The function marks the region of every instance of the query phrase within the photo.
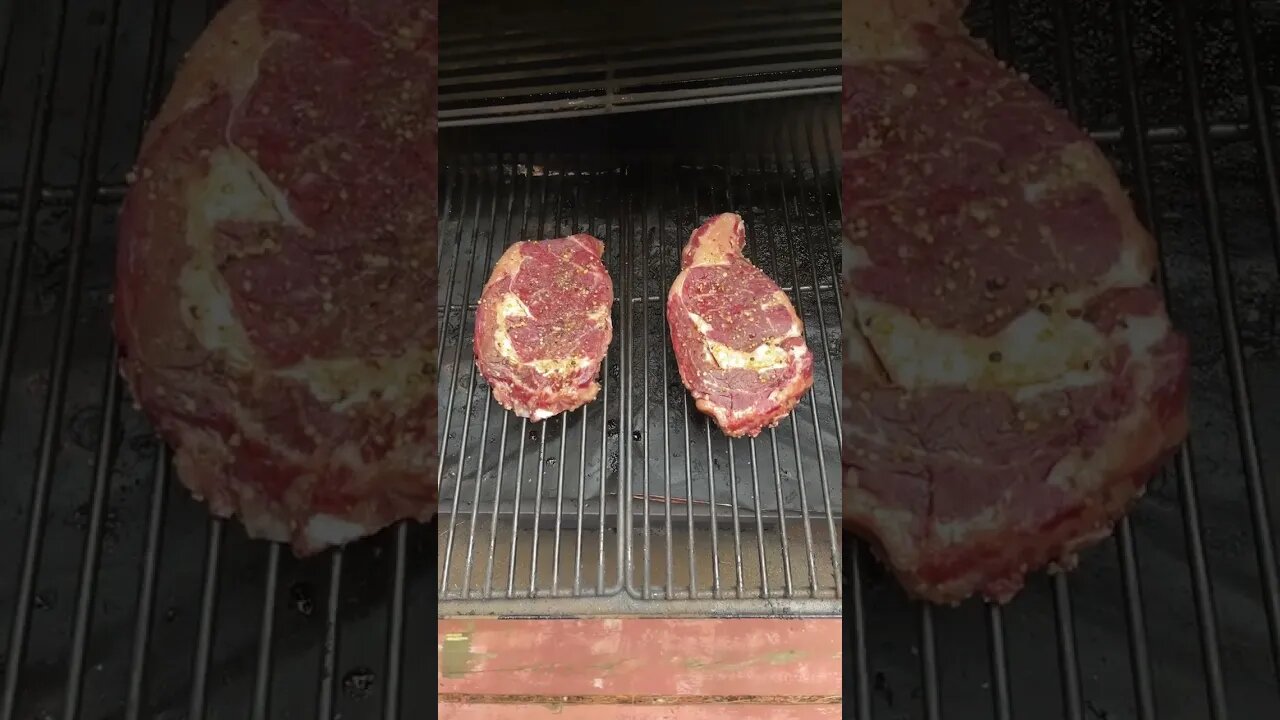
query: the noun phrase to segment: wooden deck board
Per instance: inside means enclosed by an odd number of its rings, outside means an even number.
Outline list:
[[[840,696],[841,690],[841,636],[840,619],[635,619],[539,620],[495,619],[446,619],[438,621],[439,693],[444,694],[555,696],[637,696],[672,698],[695,696],[776,697]],[[637,718],[666,717],[640,714]],[[732,705],[736,711],[748,706]]]

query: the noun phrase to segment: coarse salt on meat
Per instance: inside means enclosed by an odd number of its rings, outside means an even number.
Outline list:
[[[845,242],[844,497],[845,522],[867,537],[909,592],[936,602],[956,602],[976,593],[1005,602],[1022,587],[1026,571],[1045,566],[1072,567],[1078,551],[1107,534],[1186,432],[1187,347],[1170,324],[1153,279],[1156,247],[1136,218],[1105,157],[1064,114],[968,35],[960,21],[961,2],[899,0],[889,3],[845,4],[843,212]]]
[[[804,339],[803,325],[785,292],[741,254],[746,242],[742,218],[732,212],[711,217],[693,233],[682,254],[682,270],[668,291],[667,312],[672,344],[683,383],[693,395],[699,410],[713,417],[725,434],[735,437],[758,435],[764,428],[777,426],[812,385],[812,355]]]
[[[477,309],[473,348],[477,367],[491,386],[495,400],[519,416],[540,421],[590,402],[598,395],[597,376],[612,337],[612,282],[601,260],[605,246],[597,239],[584,233],[557,239],[515,243],[502,254],[482,292]]]
[[[435,512],[435,319],[433,291],[436,259],[436,3],[401,0],[233,0],[216,17],[185,59],[168,98],[147,132],[120,219],[115,314],[122,372],[138,404],[171,446],[180,479],[219,516],[238,515],[252,536],[290,542],[299,555],[358,538],[402,518],[428,519]]]

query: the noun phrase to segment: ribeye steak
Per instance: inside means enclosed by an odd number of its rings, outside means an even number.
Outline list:
[[[436,260],[436,3],[405,0],[232,0],[217,16],[187,56],[165,103],[146,134],[120,220],[114,326],[122,354],[121,369],[138,404],[172,448],[179,478],[219,516],[239,515],[251,535],[287,542],[302,555],[367,534],[400,518],[427,519],[435,510],[435,342],[434,279]]]
[[[786,294],[775,283],[743,256],[745,233],[742,217],[728,212],[709,219],[693,233],[682,254],[682,270],[670,288],[667,303],[667,317],[681,380],[694,397],[699,410],[713,417],[725,434],[734,437],[758,435],[763,428],[776,426],[793,408],[812,384],[813,357],[804,339],[803,325]]]
[[[474,351],[477,367],[491,386],[495,400],[519,416],[539,421],[576,408],[593,400],[600,390],[596,378],[612,337],[612,282],[601,260],[604,245],[591,235],[579,234],[551,240],[518,242],[507,249],[500,258],[482,292],[476,314]]]
[[[846,355],[843,392],[845,521],[871,542],[909,592],[937,602],[955,602],[975,593],[1004,602],[1022,587],[1025,571],[1044,566],[1071,567],[1079,549],[1107,535],[1186,431],[1187,348],[1172,328],[1154,283],[1156,251],[1103,154],[1050,101],[971,38],[960,22],[961,1],[899,0],[845,5],[843,212],[845,224]]]

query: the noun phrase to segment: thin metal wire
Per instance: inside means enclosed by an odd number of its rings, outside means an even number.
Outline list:
[[[923,700],[926,717],[930,720],[938,720],[942,717],[935,632],[933,619],[932,606],[922,603],[920,607],[921,657],[921,671],[924,681],[924,693]]]
[[[1243,0],[1234,0],[1235,20],[1248,93],[1255,140],[1261,163],[1273,243],[1278,264],[1280,264],[1280,170],[1272,140],[1273,124],[1259,72],[1259,64],[1255,48],[1252,15],[1249,4]],[[1271,628],[1271,653],[1278,677],[1280,677],[1280,634],[1276,629],[1280,622],[1276,614],[1275,565],[1262,559],[1269,554],[1274,556],[1274,551],[1260,553],[1260,563],[1269,567],[1261,571],[1269,598],[1267,606]],[[1254,499],[1255,507],[1261,506],[1265,525],[1271,525],[1265,508],[1271,507],[1266,499],[1266,486],[1261,485],[1262,497]],[[1260,534],[1264,531],[1255,520],[1255,531]],[[1271,535],[1267,534],[1260,542],[1269,543]]]
[[[468,530],[468,543],[462,581],[462,594],[464,598],[469,597],[471,576],[473,571],[473,555],[476,536],[476,526],[480,502],[481,481],[483,476],[486,443],[482,442],[479,449],[474,481],[474,490]],[[485,269],[491,266],[493,249],[501,244],[495,235],[498,215],[496,209],[502,184],[495,168],[495,181],[493,223],[490,230],[489,248],[486,253]],[[484,403],[484,414],[481,437],[487,439],[491,411],[494,404],[491,388],[486,385],[486,397]],[[497,498],[501,491],[501,469],[502,457],[500,456],[491,529],[491,539],[496,528]],[[508,197],[505,228],[502,238],[509,237],[512,211],[515,196],[513,191]],[[450,516],[449,547],[446,551],[446,566],[452,551],[454,517]],[[460,487],[463,467],[459,467],[458,481],[455,487],[455,504]],[[491,578],[493,557],[491,541],[489,559],[488,574]],[[467,429],[464,425],[461,449],[466,447]],[[472,391],[468,390],[468,419],[470,412]],[[474,390],[476,369],[473,364],[471,382]],[[447,570],[442,588],[447,584]],[[505,445],[505,418],[503,440]]]
[[[99,430],[99,441],[94,460],[94,476],[89,507],[89,525],[87,529],[76,606],[71,653],[64,703],[64,718],[72,720],[78,715],[84,679],[85,660],[99,563],[108,486],[114,459],[113,445],[118,423],[120,392],[120,381],[115,354],[109,361],[104,384],[106,395],[102,404],[102,419]]]
[[[452,506],[449,514],[448,529],[443,568],[440,583],[441,587],[447,586],[449,582],[463,477],[465,472],[465,462],[460,462],[455,473]],[[468,381],[466,400],[463,408],[463,427],[459,444],[459,454],[464,453],[469,439],[473,404],[477,385],[477,366],[471,362]],[[497,227],[499,191],[498,186],[500,182],[496,169],[492,170],[494,189],[490,213],[489,241],[486,247],[484,268],[488,268],[493,262],[492,254],[495,244],[492,240]],[[454,389],[460,373],[462,353],[465,343],[460,332],[456,347],[451,381],[450,402],[452,407]],[[476,224],[473,228],[472,243],[473,261],[479,238],[479,209],[481,205],[478,199],[476,205],[477,213]],[[471,556],[469,551],[463,570],[464,595],[470,578],[471,568]],[[481,443],[477,468],[477,476],[483,471],[484,443]],[[474,522],[476,505],[474,503],[468,534],[469,538],[474,538],[475,530]],[[465,327],[467,320],[467,311],[462,309],[459,313],[459,328]],[[474,273],[473,267],[467,277],[467,288],[464,292],[464,297],[469,299],[471,280]],[[438,477],[442,476],[445,464],[441,463],[437,470]],[[441,436],[448,439],[448,422]],[[479,481],[476,485],[477,496],[479,491]],[[457,251],[460,255],[462,248],[458,247]]]
[[[275,600],[277,595],[281,544],[272,542],[267,547],[267,567],[263,595],[259,632],[258,651],[251,708],[251,717],[255,720],[268,720],[271,694],[272,648],[274,637]]]
[[[818,593],[818,582],[812,530],[804,470],[806,464],[799,434],[799,403],[793,411],[783,422],[790,426],[793,444],[797,477],[796,482],[801,502],[802,528],[805,540],[805,559],[807,566],[811,596],[816,597]],[[775,136],[775,162],[772,169],[777,177],[781,214],[779,229],[793,244],[795,236],[791,223],[791,202],[787,193],[785,164],[783,160],[782,137]],[[792,583],[785,517],[782,475],[779,466],[777,445],[774,441],[774,460],[780,528],[784,541],[784,566],[786,570],[786,588],[788,597],[794,594]],[[788,254],[794,291],[793,303],[799,316],[804,318],[804,305],[794,251]],[[814,446],[818,452],[819,466],[825,464],[819,428],[814,425]],[[812,408],[816,401],[811,388],[800,402]],[[774,278],[782,277],[782,268],[777,266],[776,257]],[[791,164],[793,173],[798,162],[793,158]]]
[[[649,494],[651,490],[649,479],[649,362],[649,302],[643,302],[642,307],[641,360],[643,373],[642,396],[643,421],[642,438],[642,470],[644,493]],[[649,599],[651,595],[652,580],[651,559],[650,503],[646,500],[642,505],[643,513],[643,587],[641,593],[642,599]],[[643,292],[645,297],[649,296],[649,277],[647,249],[652,243],[642,242],[640,259]],[[641,204],[641,232],[643,237],[648,237],[649,207],[649,198],[647,193]]]
[[[836,364],[829,350],[827,324],[817,277],[818,254],[814,241],[814,232],[810,225],[810,211],[805,200],[806,193],[801,190],[798,194],[800,201],[798,213],[804,220],[804,233],[811,260],[810,269],[814,281],[814,293],[827,380],[830,393],[833,425],[836,432],[838,447],[843,447],[840,401],[841,394],[837,388],[834,377]],[[816,400],[810,404],[810,418],[815,430],[815,441],[818,447],[819,474],[823,495],[823,507],[827,525],[834,579],[837,593],[841,593],[841,555],[831,499],[831,488],[827,473],[825,455],[819,435],[819,419]],[[819,179],[821,171],[812,139],[812,125],[805,123],[805,149],[808,155],[814,182],[813,192],[815,201],[821,213],[822,228],[830,227]],[[834,272],[834,253],[829,244],[827,254],[833,269],[832,282],[836,285],[833,294],[837,301],[837,310],[840,311],[840,301],[839,274]],[[800,154],[794,148],[799,139],[793,134],[793,153]]]
[[[760,597],[766,598],[770,597],[769,579],[763,520],[763,505],[760,487],[756,446],[756,437],[745,438],[749,451],[749,464],[752,482],[752,497],[756,526],[756,542],[761,580]],[[741,167],[744,186],[743,196],[747,209],[756,207],[752,201],[751,181],[749,175],[750,169],[744,161]],[[745,218],[749,235],[758,238],[756,219],[749,213]],[[746,122],[741,112],[738,117],[740,124]],[[731,444],[736,441],[730,440]]]
[[[661,310],[663,306],[659,304],[658,323],[661,341],[660,345],[662,356],[662,408],[664,483],[663,493],[664,497],[665,547],[666,572],[664,578],[664,595],[669,599],[674,597],[674,575],[671,489],[670,404],[670,388],[668,370],[672,355],[668,350],[667,326]],[[657,226],[658,268],[665,271],[666,241],[666,209],[665,194],[659,190]],[[673,172],[673,167],[668,167],[665,174],[669,177]],[[657,174],[653,173],[652,179],[657,187]],[[677,249],[676,258],[681,253]]]
[[[218,518],[211,518],[208,524],[207,541],[197,638],[193,661],[192,684],[188,714],[189,720],[200,720],[204,717],[209,676],[209,670],[218,586],[221,547],[224,530],[224,521]]]
[[[161,441],[157,450],[153,474],[141,576],[138,593],[139,602],[135,620],[125,714],[126,720],[140,720],[144,708],[151,620],[153,619],[156,590],[157,571],[164,518],[164,510],[169,484],[170,449]]]
[[[64,717],[70,719],[78,714],[84,679],[85,662],[96,584],[109,482],[114,459],[113,442],[117,426],[120,400],[120,385],[114,351],[108,361],[98,445],[94,459],[94,476],[89,505],[89,525],[87,529],[77,596],[71,651],[64,704]],[[79,179],[77,185],[78,199],[73,226],[72,243],[83,244],[88,233],[100,141],[105,112],[105,96],[110,83],[110,68],[119,13],[119,0],[110,4],[102,40],[94,61],[95,74],[90,93],[88,117],[92,118],[85,134]]]
[[[692,419],[689,413],[688,393],[680,392],[684,446],[685,497],[692,500],[694,496],[692,461],[693,447],[691,441],[690,426]],[[691,599],[698,596],[695,546],[694,503],[688,501],[685,505],[688,543],[688,575],[689,579],[688,596]],[[696,209],[697,203],[695,190],[693,203],[691,207],[692,217],[685,227],[698,227],[700,223]],[[713,519],[712,541],[713,551],[713,565],[718,565],[717,546],[714,527],[714,504],[709,506]],[[681,197],[680,173],[673,173],[673,183],[676,197]],[[681,251],[677,243],[676,265],[673,277],[682,271]],[[713,482],[710,456],[707,469],[709,491],[713,494],[714,490],[710,489]],[[704,425],[709,430],[709,424],[704,421]],[[677,241],[681,240],[677,232]]]
[[[618,304],[622,338],[621,349],[618,353],[620,391],[623,397],[618,402],[618,424],[621,430],[618,442],[618,495],[630,495],[626,491],[630,489],[630,456],[628,439],[630,435],[630,398],[632,394],[630,379],[630,302]],[[618,267],[621,272],[623,288],[621,297],[630,299],[630,275],[629,271],[630,243],[630,215],[623,206],[621,170],[614,173],[614,199],[612,206],[617,209],[618,225],[618,237],[622,243],[618,255]],[[607,494],[602,472],[600,496],[599,559],[597,573],[598,593],[604,594],[605,570],[604,565],[605,521],[607,509]],[[618,567],[622,568],[624,551],[623,546],[630,547],[629,525],[630,507],[619,498],[619,514],[624,516],[621,523],[622,529],[618,532],[617,557]],[[607,419],[603,419],[606,413],[602,417],[602,437],[607,436]],[[618,585],[624,585],[623,576],[630,573],[618,572]],[[606,453],[602,443],[602,456]]]
[[[513,598],[517,557],[517,543],[523,493],[523,476],[526,441],[529,424],[527,419],[521,419],[519,451],[517,457],[517,467],[515,479],[515,495],[511,526],[510,559],[506,597]],[[533,178],[529,162],[523,163],[527,177],[524,200],[522,208],[521,238],[528,237],[529,210],[532,197]]]
[[[558,469],[552,559],[551,595],[558,595],[558,587],[561,552],[564,500],[564,476],[566,461],[566,445],[568,433],[568,418],[571,413],[565,412],[560,415],[561,422],[560,441],[556,464]],[[565,182],[563,174],[561,177],[556,211],[555,236],[562,237],[567,234],[562,231],[561,220],[562,196]],[[583,412],[584,438],[585,436],[585,406]],[[574,207],[575,223],[576,228],[577,203]],[[581,502],[580,494],[577,501]]]
[[[387,630],[388,636],[388,644],[386,669],[387,677],[383,699],[384,711],[383,716],[385,720],[396,720],[400,717],[401,683],[403,672],[403,650],[405,619],[405,597],[408,527],[408,522],[401,522],[396,528],[394,537],[395,557],[391,580],[389,621]]]
[[[528,596],[534,598],[537,594],[537,578],[539,562],[540,530],[544,497],[544,481],[546,473],[546,445],[548,422],[538,423],[539,427],[538,469],[535,488],[530,567]],[[545,229],[546,210],[549,178],[544,178],[540,196],[538,222],[538,239],[545,239],[549,237]],[[557,215],[554,221],[558,223],[558,209],[560,205],[560,199],[557,193]],[[562,175],[559,182],[562,189],[564,180]]]
[[[740,599],[745,597],[744,557],[743,554],[739,495],[738,490],[737,467],[734,448],[735,444],[734,439],[726,438],[725,443],[727,447],[730,481],[735,559],[736,587],[736,597]],[[732,161],[725,164],[725,192],[728,207],[737,207],[734,197],[733,188],[733,168]]]
[[[1222,221],[1207,130],[1208,123],[1201,94],[1199,62],[1189,11],[1183,4],[1175,4],[1175,21],[1182,60],[1196,165],[1201,182],[1201,193],[1208,237],[1215,293],[1226,354],[1226,358],[1253,527],[1264,607],[1268,620],[1268,637],[1274,662],[1273,673],[1280,679],[1280,574],[1277,570],[1273,528],[1252,412],[1253,402],[1244,363],[1236,314],[1236,299],[1222,227]]]
[[[988,633],[990,648],[990,663],[992,698],[996,720],[1012,720],[1012,704],[1002,614],[999,605],[987,604]]]
[[[454,413],[458,382],[461,375],[463,344],[460,336],[454,345],[454,352],[444,421],[438,436],[443,438],[442,449],[447,450]],[[462,470],[459,466],[449,516],[448,537],[439,581],[441,588],[447,585],[452,559],[452,550],[460,495],[458,491]],[[470,247],[474,249],[478,241],[482,201],[482,193],[477,193],[472,221]],[[472,268],[468,268],[464,279],[463,299],[469,299],[474,272]],[[461,265],[463,224],[459,223],[458,240],[455,246],[455,265]],[[444,488],[443,476],[446,465],[441,462],[437,468],[437,486]],[[466,310],[459,311],[458,321],[460,330],[466,323]],[[464,433],[469,428],[470,412],[464,409]],[[480,169],[473,167],[472,171],[476,173],[477,184],[481,184]],[[474,391],[474,365],[471,380],[471,391]],[[447,325],[449,308],[446,304],[446,319],[442,325]],[[470,177],[470,173],[465,173],[464,186]],[[466,440],[464,436],[459,447],[464,448]],[[463,213],[465,213],[466,196],[464,195]],[[445,352],[443,343],[440,352]]]
[[[68,1],[62,0],[53,9],[48,19],[52,26],[47,33],[48,40],[42,58],[35,106],[28,132],[16,237],[10,257],[8,280],[0,317],[0,401],[7,401],[12,364],[15,352],[14,339],[16,335],[25,285],[27,257],[33,242],[41,195],[39,191],[52,113],[52,106],[63,42]],[[4,702],[0,702],[0,717],[7,718],[13,709],[8,703],[9,693],[6,688]],[[25,629],[14,629],[10,638],[25,640]],[[18,611],[25,613],[25,604],[20,601],[24,593],[19,596]],[[0,437],[4,430],[4,416],[0,413]],[[11,652],[10,673],[14,673],[12,658]]]
[[[1200,518],[1198,492],[1192,461],[1192,440],[1187,440],[1179,450],[1175,466],[1177,474],[1187,548],[1193,586],[1210,709],[1214,718],[1224,718],[1226,714],[1213,590],[1209,580]],[[1158,240],[1159,232],[1152,210],[1153,193],[1149,160],[1143,131],[1144,125],[1135,67],[1129,5],[1127,0],[1117,0],[1113,7],[1113,13],[1124,94],[1125,122],[1131,139],[1130,146],[1137,172],[1136,189],[1137,210],[1142,221]],[[1142,614],[1129,612],[1131,634],[1139,629]],[[1159,254],[1159,270],[1161,279],[1167,275],[1164,254]],[[1121,525],[1122,541],[1129,535],[1127,525]],[[1168,288],[1161,282],[1162,289],[1169,303]],[[1136,573],[1136,567],[1125,571]]]
[[[703,422],[707,457],[707,473],[713,566],[712,595],[717,599],[722,597],[720,567],[719,534],[714,472],[715,466],[711,438],[711,423]],[[699,189],[695,183],[692,207],[694,217],[690,225],[696,227],[703,221],[699,206]],[[688,402],[686,393],[682,408],[688,417]],[[710,163],[704,159],[702,163],[703,167],[710,167]],[[688,441],[688,432],[686,419],[686,441]],[[693,447],[689,445],[690,455]],[[711,192],[714,198],[714,187]]]
[[[168,474],[170,451],[165,442],[157,442],[157,450],[153,475],[142,569],[138,593],[139,602],[134,631],[125,713],[126,720],[139,720],[143,709],[150,625],[152,619],[165,504],[169,480]],[[141,115],[138,124],[137,145],[141,145],[143,134],[157,106],[169,34],[168,30],[172,9],[172,0],[157,0],[153,3]],[[112,351],[113,358],[119,352],[113,344]]]
[[[330,557],[330,577],[326,605],[325,633],[323,643],[316,717],[320,720],[330,720],[334,713],[338,647],[340,636],[339,608],[340,604],[343,561],[343,550],[339,547],[332,551]]]
[[[92,188],[96,176],[98,153],[105,113],[105,106],[119,5],[113,1],[95,57],[89,107],[86,115],[77,180],[78,199],[73,214],[67,273],[59,310],[49,388],[46,395],[38,450],[38,465],[34,480],[17,597],[11,630],[0,717],[10,718],[15,711],[32,607],[32,598],[41,549],[54,464],[58,454],[58,442],[69,372],[83,265],[84,248],[89,234],[92,209]],[[109,469],[95,468],[95,480],[92,492],[90,522],[77,600],[73,646],[70,661],[66,701],[74,711],[78,708],[83,679],[84,656],[89,624]],[[105,424],[107,417],[114,416],[114,404],[102,408]],[[110,457],[99,455],[98,461],[109,466]]]
[[[779,531],[782,552],[784,579],[784,597],[793,597],[793,591],[790,550],[783,496],[781,470],[778,459],[778,449],[776,428],[769,428],[768,432],[770,444],[778,515]],[[762,187],[762,193],[767,197],[769,193],[768,182],[768,175],[763,154],[757,154],[754,165]],[[772,279],[781,275],[777,257],[778,251],[771,243],[765,246],[769,251],[768,274]],[[755,487],[757,519],[762,516],[762,500],[758,485]],[[765,236],[761,231],[767,223],[758,219],[753,226],[758,234],[752,234],[757,238]],[[752,469],[756,473],[755,444],[755,437],[751,442],[753,454]],[[765,562],[765,554],[762,544],[761,549],[762,569]],[[765,209],[761,207],[760,215],[768,217]],[[763,544],[763,531],[758,536]],[[768,596],[767,583],[764,596]],[[761,252],[762,264],[764,252]]]
[[[495,561],[499,511],[503,483],[508,423],[511,414],[504,412],[500,439],[498,464],[496,470],[493,503],[490,520],[490,534],[488,546],[488,557],[484,593],[485,597],[491,597],[492,581]],[[504,246],[511,237],[514,206],[517,193],[517,183],[522,175],[514,172],[511,182],[511,187],[502,239]],[[519,513],[519,489],[521,478],[517,473],[516,482],[516,500],[513,507],[513,514],[518,517]],[[531,179],[526,176],[526,192]],[[511,562],[514,568],[515,555],[513,551]],[[490,407],[492,404],[492,390],[490,390]],[[480,475],[478,473],[476,481],[478,487]]]

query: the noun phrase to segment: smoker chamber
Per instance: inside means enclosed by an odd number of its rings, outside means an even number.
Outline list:
[[[446,13],[442,46],[441,307],[439,614],[554,616],[601,614],[728,616],[839,615],[840,607],[839,375],[839,6],[831,2],[666,4],[609,15],[581,1],[530,20],[528,6],[497,0]],[[689,234],[713,213],[739,211],[747,223],[747,256],[782,286],[801,315],[815,360],[813,389],[781,424],[756,438],[730,441],[695,407],[679,378],[667,330],[664,301]],[[589,232],[605,242],[605,261],[614,283],[613,341],[602,369],[600,398],[584,407],[540,423],[523,422],[498,406],[472,361],[475,304],[498,256],[513,242]]]
[[[608,613],[751,615],[839,614],[838,384],[840,360],[838,276],[838,100],[828,97],[781,103],[774,101],[527,126],[444,133],[441,274],[442,341],[440,431],[442,435],[439,598],[441,614],[555,615]],[[733,209],[747,222],[747,256],[784,287],[805,323],[807,341],[815,356],[815,387],[777,428],[732,443],[696,408],[680,382],[667,332],[665,293],[679,271],[679,254],[690,234],[708,215]],[[605,261],[614,282],[614,339],[602,370],[600,398],[582,408],[537,424],[518,419],[497,405],[472,360],[472,333],[480,290],[503,249],[516,240],[558,237],[587,231],[605,242]],[[654,128],[680,128],[671,135]]]

